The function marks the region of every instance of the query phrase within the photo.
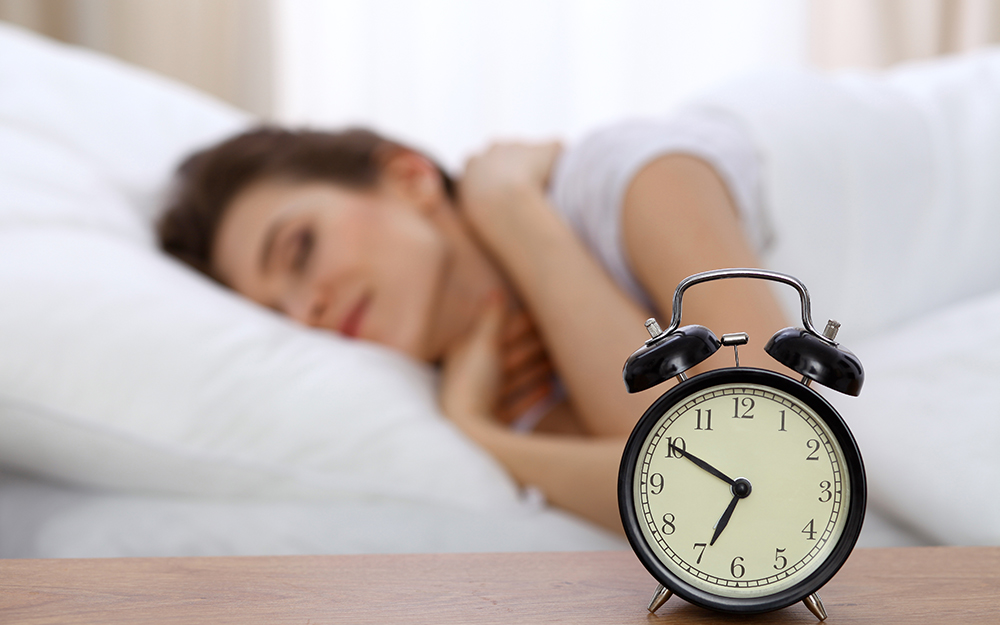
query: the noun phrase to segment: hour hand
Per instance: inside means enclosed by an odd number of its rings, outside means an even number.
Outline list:
[[[716,541],[728,524],[737,504],[741,497],[735,494],[730,503],[715,527],[715,531],[709,545],[712,546]]]
[[[735,485],[735,480],[727,476],[723,473],[703,460],[686,451],[686,450],[671,443],[670,448],[672,451],[685,457],[693,462],[697,466],[731,485]]]

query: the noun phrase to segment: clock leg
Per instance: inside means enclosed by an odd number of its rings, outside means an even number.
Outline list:
[[[804,599],[803,602],[814,615],[821,621],[825,620],[827,618],[827,614],[818,593],[813,593]]]
[[[666,588],[660,583],[655,590],[648,606],[648,610],[650,613],[654,613],[673,595],[672,591]]]

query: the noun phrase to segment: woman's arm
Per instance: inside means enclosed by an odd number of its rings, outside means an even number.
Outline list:
[[[509,275],[535,319],[585,431],[594,436],[626,436],[655,396],[656,391],[629,396],[622,381],[621,370],[626,358],[648,338],[643,324],[651,313],[632,300],[612,280],[572,230],[550,206],[544,193],[548,174],[559,147],[553,144],[537,146],[519,145],[498,145],[470,161],[460,186],[463,208],[472,226]]]
[[[469,337],[451,350],[446,356],[442,373],[440,398],[442,410],[463,432],[498,459],[519,484],[539,488],[549,503],[579,515],[616,532],[622,532],[617,509],[617,473],[625,438],[595,439],[575,435],[517,434],[493,419],[496,400],[503,376],[500,352],[500,337],[503,315],[503,303],[498,301],[491,305]]]
[[[759,262],[744,235],[736,208],[724,182],[709,164],[692,156],[673,154],[656,159],[642,169],[629,186],[623,209],[622,226],[627,254],[637,278],[665,317],[670,314],[675,287],[682,279],[697,272],[730,267],[757,267]],[[741,364],[771,368],[781,367],[761,350],[769,337],[787,324],[768,283],[757,280],[727,280],[695,286],[684,294],[684,322],[705,325],[718,335],[731,332],[748,332],[751,343],[739,353]],[[731,350],[721,350],[700,369],[733,365]],[[659,319],[664,327],[668,319]]]

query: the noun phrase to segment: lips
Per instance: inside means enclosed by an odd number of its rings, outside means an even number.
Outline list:
[[[357,337],[366,312],[371,300],[370,296],[366,295],[359,300],[340,324],[338,331],[343,336],[352,338]]]

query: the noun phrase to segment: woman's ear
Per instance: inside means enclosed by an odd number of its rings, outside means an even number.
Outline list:
[[[446,197],[443,178],[440,171],[436,165],[423,155],[410,150],[402,149],[393,152],[383,161],[380,186],[383,190],[413,205],[423,212],[430,212],[441,206]]]

